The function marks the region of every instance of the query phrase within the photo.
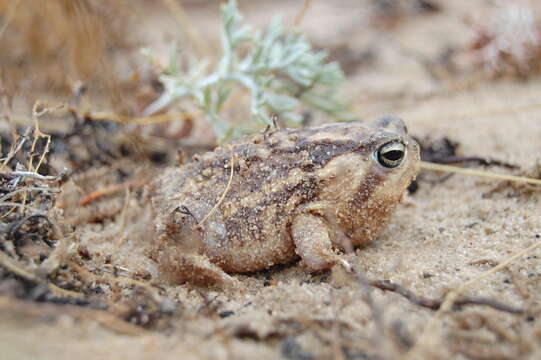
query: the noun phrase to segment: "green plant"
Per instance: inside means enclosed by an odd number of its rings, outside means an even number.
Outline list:
[[[343,82],[344,76],[337,62],[326,63],[327,54],[323,51],[315,51],[300,33],[286,33],[280,19],[275,18],[265,30],[253,32],[250,27],[241,23],[242,17],[238,10],[235,0],[221,6],[223,55],[212,69],[207,60],[183,73],[180,69],[174,56],[168,68],[161,77],[165,90],[161,97],[146,109],[147,116],[181,99],[191,98],[203,112],[212,125],[220,141],[235,135],[238,131],[220,118],[220,113],[232,90],[237,86],[245,88],[250,94],[250,112],[253,119],[268,124],[272,124],[272,116],[277,115],[291,127],[300,124],[302,118],[298,110],[301,103],[320,110],[339,121],[350,120],[351,115],[346,104],[336,98],[336,88]]]

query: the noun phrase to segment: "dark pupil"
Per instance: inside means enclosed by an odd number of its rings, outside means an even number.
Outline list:
[[[385,152],[383,155],[383,157],[391,161],[397,161],[401,159],[403,154],[403,152],[399,150],[390,150],[392,151]]]

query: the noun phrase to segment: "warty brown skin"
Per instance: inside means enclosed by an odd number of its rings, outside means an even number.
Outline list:
[[[395,206],[418,171],[419,151],[417,143],[409,136],[402,121],[393,117],[384,117],[372,123],[349,123],[331,124],[318,127],[270,131],[195,157],[192,162],[181,167],[168,169],[152,184],[150,191],[156,226],[162,253],[174,248],[180,249],[181,259],[178,263],[179,280],[184,281],[201,274],[214,279],[227,277],[226,273],[249,272],[267,268],[275,264],[290,262],[300,257],[309,271],[325,270],[341,260],[336,249],[349,249],[372,239],[382,230]],[[397,140],[405,145],[406,153],[402,163],[394,168],[386,168],[379,163],[375,154],[381,146]],[[208,218],[203,221],[225,192],[224,198]],[[231,173],[231,162],[234,166],[231,186],[226,189]]]

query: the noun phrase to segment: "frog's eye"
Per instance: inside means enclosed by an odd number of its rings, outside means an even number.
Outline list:
[[[402,142],[394,141],[386,144],[380,147],[376,152],[376,157],[379,163],[383,166],[387,168],[395,168],[401,164],[405,156],[405,146]]]

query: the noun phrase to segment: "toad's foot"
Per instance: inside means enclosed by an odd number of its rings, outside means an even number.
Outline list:
[[[295,251],[302,259],[302,261],[309,271],[315,272],[328,269],[337,264],[342,265],[349,273],[353,269],[349,262],[339,256],[333,249],[332,243],[329,234],[328,224],[320,217],[309,214],[301,214],[296,216],[292,224],[291,233],[293,239],[296,247]]]
[[[224,289],[241,289],[241,283],[235,278],[227,274],[219,267],[211,262],[206,256],[198,254],[187,254],[177,251],[170,255],[166,260],[163,269],[167,272],[166,274],[170,281],[175,284],[188,283],[195,285],[215,285]]]

